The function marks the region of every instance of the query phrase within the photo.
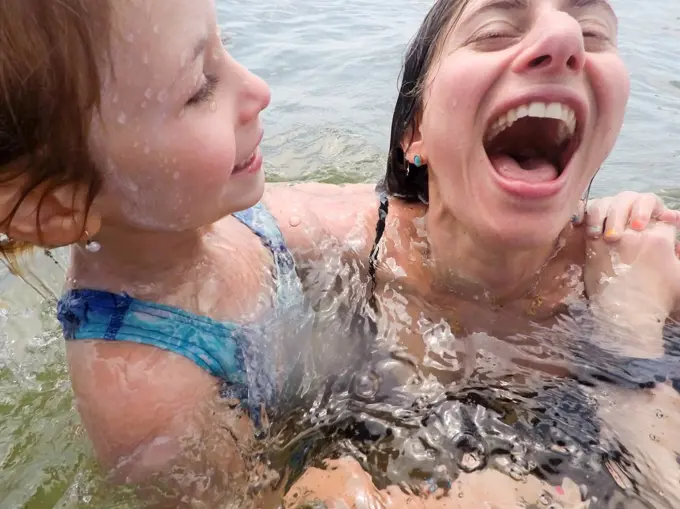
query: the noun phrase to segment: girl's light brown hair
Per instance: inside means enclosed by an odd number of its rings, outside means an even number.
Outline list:
[[[16,186],[20,194],[6,217],[0,219],[0,231],[6,231],[21,203],[30,194],[39,192],[40,199],[36,212],[36,229],[40,232],[40,204],[48,192],[64,185],[83,184],[88,190],[88,205],[92,202],[100,186],[100,178],[88,151],[89,126],[100,101],[101,73],[108,51],[110,28],[110,0],[0,0],[0,186]],[[29,246],[5,238],[0,248],[9,260]]]

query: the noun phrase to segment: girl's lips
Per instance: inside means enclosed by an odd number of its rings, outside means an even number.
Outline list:
[[[259,146],[248,159],[242,163],[236,166],[232,172],[232,175],[247,174],[257,173],[262,167],[263,159]]]

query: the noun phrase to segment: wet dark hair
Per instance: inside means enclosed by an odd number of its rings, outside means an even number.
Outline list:
[[[423,109],[423,99],[422,95],[430,69],[434,62],[443,43],[456,23],[469,0],[437,0],[425,18],[419,30],[407,49],[398,96],[393,116],[386,174],[384,178],[378,185],[379,191],[402,199],[409,202],[428,202],[428,175],[427,166],[416,167],[406,161],[402,144],[407,135],[416,131],[419,117]]]

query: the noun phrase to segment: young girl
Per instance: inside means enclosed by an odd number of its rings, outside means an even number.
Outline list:
[[[249,470],[245,453],[262,416],[273,404],[282,378],[275,315],[284,315],[303,301],[292,259],[272,218],[259,202],[265,185],[259,146],[264,133],[258,116],[271,100],[267,85],[232,59],[221,44],[213,0],[156,0],[117,3],[68,0],[57,2],[1,1],[3,50],[0,60],[3,96],[0,108],[0,153],[3,230],[11,240],[4,245],[5,254],[15,252],[27,244],[51,247],[74,244],[67,291],[59,304],[59,318],[64,327],[70,371],[79,409],[100,461],[126,482],[146,481],[152,473],[176,470],[171,478],[181,497],[224,498],[226,485],[235,501],[246,496],[245,488],[256,474]],[[206,474],[203,464],[216,467],[213,475],[200,478],[176,473],[183,469]]]
[[[175,508],[199,500],[213,506],[227,498],[245,507],[253,498],[247,486],[268,484],[268,473],[251,453],[256,433],[266,428],[266,416],[279,406],[280,387],[290,373],[284,337],[294,337],[305,322],[303,297],[292,258],[272,217],[259,202],[264,190],[259,114],[270,101],[268,86],[233,60],[221,44],[213,0],[153,0],[118,2],[75,0],[0,0],[2,51],[0,55],[0,214],[7,239],[2,248],[9,258],[28,246],[73,246],[66,291],[59,305],[59,318],[64,328],[70,372],[79,410],[98,458],[116,480],[153,486],[160,481],[165,504]],[[609,213],[629,214],[634,201],[614,201]]]

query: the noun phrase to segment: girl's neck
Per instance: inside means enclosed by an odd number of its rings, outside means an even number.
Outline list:
[[[211,227],[180,232],[157,232],[117,227],[108,227],[101,230],[95,239],[102,245],[100,251],[92,254],[82,245],[75,246],[72,251],[72,262],[69,277],[70,285],[74,287],[103,289],[118,292],[125,292],[141,297],[152,297],[156,295],[163,295],[178,287],[188,274],[194,273],[204,265],[208,254],[206,241],[211,235]]]

